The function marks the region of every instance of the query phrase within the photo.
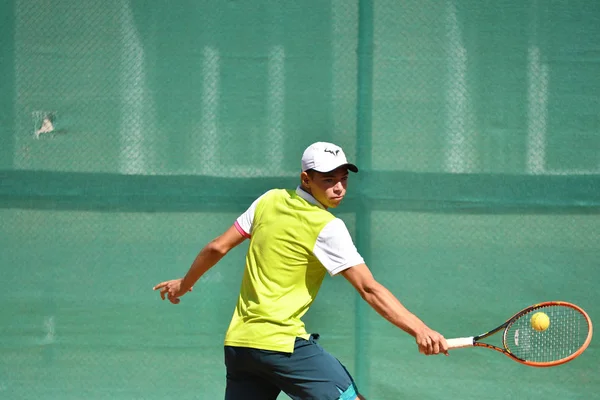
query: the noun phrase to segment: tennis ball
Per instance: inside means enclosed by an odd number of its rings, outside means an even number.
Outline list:
[[[550,323],[550,321],[548,315],[542,312],[537,312],[532,316],[531,321],[531,327],[537,331],[544,331],[549,327]]]

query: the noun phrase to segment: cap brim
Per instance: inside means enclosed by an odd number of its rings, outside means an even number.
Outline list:
[[[344,164],[348,169],[349,170],[355,173],[359,173],[357,172],[359,171],[357,166],[351,163]]]

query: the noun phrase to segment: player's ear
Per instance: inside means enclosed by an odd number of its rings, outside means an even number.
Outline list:
[[[310,179],[310,178],[309,174],[305,171],[303,171],[300,176],[301,182],[303,186],[308,187],[309,187]]]

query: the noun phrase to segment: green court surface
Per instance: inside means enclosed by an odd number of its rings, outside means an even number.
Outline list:
[[[600,326],[600,244],[600,3],[593,1],[345,1],[140,1],[8,0],[0,3],[0,283],[0,400],[88,399],[222,399],[225,388],[222,342],[238,296],[247,242],[232,251],[176,306],[163,302],[151,288],[158,282],[183,275],[202,246],[229,227],[256,197],[273,187],[296,187],[303,148],[320,139],[340,144],[362,172],[350,178],[348,197],[334,213],[345,221],[374,276],[429,325],[448,337],[472,336],[494,328],[521,308],[543,301],[562,300],[579,304]],[[479,348],[454,350],[449,357],[419,355],[413,339],[369,309],[343,277],[327,277],[317,300],[304,319],[309,331],[321,333],[320,343],[345,364],[368,399],[507,399],[584,400],[600,398],[599,347],[596,337],[581,357],[553,369],[523,366],[498,353]]]

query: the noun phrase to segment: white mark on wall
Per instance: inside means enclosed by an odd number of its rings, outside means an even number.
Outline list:
[[[43,327],[44,335],[40,343],[46,345],[53,344],[56,340],[56,327],[55,320],[54,316],[45,316],[43,322]]]
[[[268,165],[272,172],[281,170],[283,166],[284,140],[285,89],[285,51],[283,46],[277,45],[270,49],[268,60],[268,87],[267,110],[268,135],[266,148],[268,160]]]
[[[347,140],[348,135],[355,136],[356,128],[356,118],[351,117],[356,113],[357,93],[356,89],[357,79],[357,54],[351,49],[358,44],[348,38],[357,38],[356,33],[358,27],[354,23],[358,18],[358,6],[349,7],[346,0],[331,0],[331,42],[332,62],[331,66],[332,86],[332,134],[334,142],[342,142]]]
[[[446,172],[456,173],[463,173],[472,172],[475,162],[475,147],[473,141],[474,133],[474,126],[467,83],[467,51],[462,40],[454,1],[447,1],[447,47],[448,71],[446,96],[445,100],[446,112],[446,121],[445,125],[446,131],[445,162],[444,168]]]
[[[547,106],[548,96],[548,66],[541,63],[540,49],[536,46],[530,46],[528,53],[528,72],[527,76],[528,80],[527,137],[527,158],[526,164],[528,174],[540,174],[545,172],[545,166],[546,162],[545,157],[547,124],[548,110]]]
[[[199,141],[192,146],[192,159],[198,163],[202,174],[210,175],[220,167],[217,165],[218,159],[219,135],[218,117],[220,98],[220,58],[219,51],[215,48],[211,46],[205,46],[203,50],[202,75],[203,79],[201,105],[201,117],[199,133]]]
[[[153,118],[153,113],[147,111],[143,105],[146,100],[146,84],[144,58],[144,50],[136,28],[129,2],[123,2],[119,18],[121,43],[120,66],[120,95],[121,101],[120,142],[119,172],[126,174],[140,174],[149,172],[148,158],[150,149],[146,142],[145,132],[153,123],[147,119]]]

